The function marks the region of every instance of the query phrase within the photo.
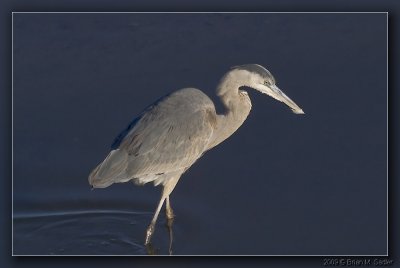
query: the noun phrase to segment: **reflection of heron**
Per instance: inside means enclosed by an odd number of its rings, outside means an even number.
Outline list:
[[[170,205],[169,197],[180,177],[188,168],[208,150],[219,144],[233,134],[242,124],[251,110],[251,102],[247,92],[239,88],[244,87],[253,88],[274,98],[286,104],[297,114],[303,114],[302,109],[298,106],[276,86],[274,78],[269,71],[260,65],[250,64],[233,67],[221,80],[216,91],[226,110],[221,114],[217,114],[213,102],[200,90],[192,88],[181,89],[162,98],[146,109],[117,137],[112,146],[112,150],[103,162],[98,165],[91,173],[89,177],[89,183],[95,188],[103,188],[115,183],[126,182],[130,180],[137,184],[152,182],[156,185],[163,184],[163,189],[161,198],[152,220],[147,230],[145,244],[149,244],[157,218],[165,200],[166,200],[166,215],[168,219],[172,219],[174,215]]]

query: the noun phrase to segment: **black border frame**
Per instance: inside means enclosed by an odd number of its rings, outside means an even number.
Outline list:
[[[0,3],[0,26],[2,38],[0,44],[1,61],[0,98],[0,133],[0,172],[2,180],[2,195],[4,199],[0,206],[2,213],[1,229],[3,233],[0,245],[0,262],[2,267],[24,267],[28,266],[51,267],[55,266],[62,267],[77,267],[142,266],[153,267],[159,265],[165,267],[174,267],[178,264],[202,267],[212,265],[235,267],[249,266],[298,267],[307,267],[324,266],[324,259],[346,259],[360,260],[371,259],[371,266],[375,266],[373,260],[394,260],[392,267],[397,267],[399,262],[398,254],[399,224],[399,200],[398,195],[399,186],[396,162],[399,146],[395,138],[398,132],[398,126],[396,118],[398,112],[395,103],[399,98],[398,79],[396,68],[400,61],[397,50],[400,36],[399,24],[400,8],[400,1],[394,0],[383,0],[379,1],[367,0],[362,1],[352,0],[345,1],[341,0],[327,2],[315,0],[298,1],[294,0],[254,1],[226,1],[214,2],[210,0],[190,3],[180,0],[170,1],[168,4],[160,0],[154,1],[99,1],[95,3],[85,0],[62,0],[57,2],[46,0],[29,1],[25,0],[16,1],[4,0]],[[87,12],[172,11],[229,11],[258,12],[262,11],[275,12],[388,12],[388,108],[388,137],[389,177],[388,236],[389,256],[383,257],[276,257],[177,257],[166,260],[166,257],[151,258],[141,257],[54,257],[12,257],[11,224],[11,202],[11,139],[12,135],[11,116],[11,93],[12,83],[11,74],[12,46],[11,42],[12,34],[12,12],[25,12],[31,12]]]

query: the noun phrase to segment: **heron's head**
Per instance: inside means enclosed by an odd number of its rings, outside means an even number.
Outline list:
[[[304,114],[303,110],[293,101],[276,86],[276,82],[272,74],[266,69],[262,66],[257,64],[247,64],[233,67],[227,75],[228,77],[237,83],[257,90],[272,97],[273,98],[284,103],[291,108],[292,111],[297,114]]]

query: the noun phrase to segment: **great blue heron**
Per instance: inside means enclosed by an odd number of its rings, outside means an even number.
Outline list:
[[[135,119],[128,126],[114,141],[111,152],[89,175],[89,183],[95,188],[105,188],[114,183],[120,183],[130,181],[140,185],[151,182],[156,186],[162,183],[163,187],[162,195],[152,220],[147,230],[145,240],[146,246],[150,242],[160,210],[166,199],[166,217],[171,220],[174,216],[170,203],[169,197],[182,174],[201,157],[204,153],[229,137],[240,127],[247,117],[251,109],[251,101],[246,91],[240,88],[245,87],[253,88],[282,102],[291,108],[294,113],[303,115],[302,109],[297,105],[276,86],[274,77],[268,70],[258,64],[248,64],[232,67],[221,79],[216,92],[226,110],[221,114],[217,114],[213,103],[207,95],[195,88],[185,88],[174,92],[162,98],[147,108]]]

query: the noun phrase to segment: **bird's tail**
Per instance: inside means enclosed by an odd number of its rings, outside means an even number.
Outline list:
[[[117,149],[111,151],[104,161],[97,166],[89,175],[89,184],[94,188],[105,188],[116,182],[125,182],[129,180],[126,174],[126,169],[128,161],[128,156],[127,152]]]

